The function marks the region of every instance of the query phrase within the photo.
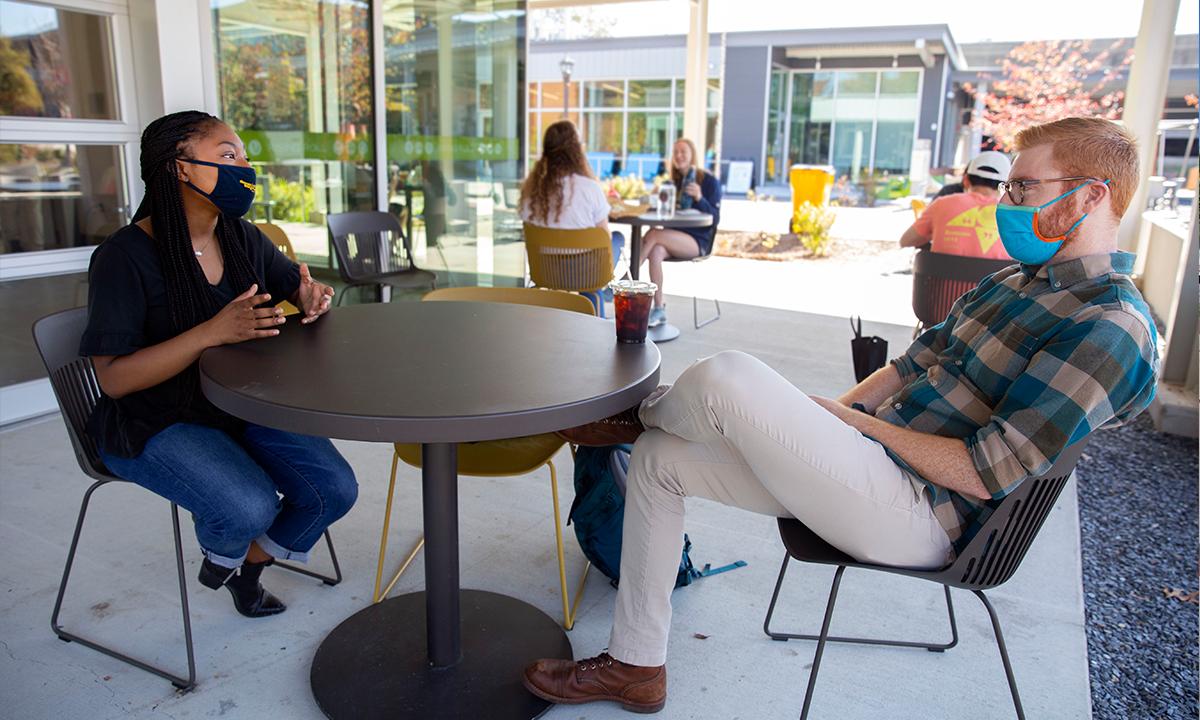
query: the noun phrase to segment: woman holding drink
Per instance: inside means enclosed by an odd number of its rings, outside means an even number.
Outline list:
[[[711,253],[719,218],[720,204],[722,194],[720,184],[716,177],[699,167],[695,145],[690,139],[680,138],[673,146],[671,164],[671,180],[680,190],[677,202],[681,209],[693,209],[713,216],[712,225],[704,228],[674,229],[658,228],[648,232],[642,242],[640,264],[649,261],[650,280],[657,286],[649,319],[649,327],[655,327],[665,324],[667,320],[663,298],[663,283],[662,264],[667,258],[688,259]]]

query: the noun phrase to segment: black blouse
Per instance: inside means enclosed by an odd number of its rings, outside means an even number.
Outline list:
[[[154,239],[133,223],[112,234],[94,251],[89,268],[89,317],[80,345],[81,356],[122,356],[166,341],[177,335],[169,314],[167,289]],[[212,406],[199,389],[198,362],[161,384],[114,399],[103,394],[87,428],[105,452],[122,457],[137,457],[151,437],[171,424],[182,422],[201,424],[228,430],[239,429],[241,422]],[[235,228],[235,236],[245,249],[261,292],[269,292],[274,302],[292,297],[299,286],[299,268],[252,224],[240,219]],[[227,271],[218,284],[208,286],[219,307],[223,307],[248,288],[234,287]]]

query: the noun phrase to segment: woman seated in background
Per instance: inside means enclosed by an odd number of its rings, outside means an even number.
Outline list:
[[[722,192],[718,179],[698,166],[695,146],[691,140],[681,137],[672,147],[671,180],[679,190],[679,204],[682,209],[693,208],[700,212],[712,215],[713,221],[710,227],[673,229],[657,228],[648,232],[643,240],[639,264],[649,261],[650,280],[658,285],[649,319],[649,327],[661,326],[667,321],[663,296],[663,279],[662,264],[667,258],[688,259],[710,254],[718,225]]]
[[[592,173],[574,124],[567,120],[560,120],[550,125],[545,132],[542,145],[542,154],[530,171],[521,188],[519,210],[522,220],[537,226],[559,229],[582,229],[596,227],[609,232],[608,220],[610,205],[603,189]],[[614,268],[624,245],[624,236],[619,232],[611,232]]]
[[[276,558],[304,561],[327,527],[349,510],[358,495],[354,472],[328,439],[295,434],[241,421],[214,407],[201,392],[197,361],[206,348],[275,336],[286,319],[274,303],[286,298],[302,311],[301,324],[314,322],[329,309],[333,288],[313,280],[306,266],[293,263],[252,224],[242,219],[255,198],[256,177],[238,135],[218,118],[195,110],[170,114],[149,124],[142,134],[140,164],[146,195],[132,222],[106,239],[94,252],[89,270],[88,323],[81,341],[80,354],[91,358],[103,394],[87,426],[109,471],[178,504],[193,515],[197,538],[205,557],[199,573],[200,583],[210,588],[228,587],[237,611],[252,618],[282,613],[286,606],[260,585],[260,573]]]

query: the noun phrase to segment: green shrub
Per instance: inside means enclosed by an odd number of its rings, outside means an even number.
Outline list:
[[[802,245],[814,256],[824,256],[828,250],[832,240],[830,229],[835,219],[835,214],[827,208],[815,205],[806,201],[797,208],[792,219],[792,230],[797,236]]]
[[[275,176],[269,176],[269,194],[272,204],[272,217],[275,221],[308,222],[310,214],[316,211],[315,197],[313,187],[307,184],[303,185]],[[264,201],[263,184],[259,182],[259,187],[256,194],[256,200]]]

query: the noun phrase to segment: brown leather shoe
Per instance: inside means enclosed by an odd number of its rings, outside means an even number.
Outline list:
[[[638,416],[640,403],[615,415],[598,421],[559,431],[556,434],[571,443],[577,445],[597,447],[620,444],[627,444],[635,442],[645,429]]]
[[[578,661],[555,659],[540,659],[525,669],[523,683],[530,692],[543,699],[557,704],[580,704],[598,701],[618,702],[626,710],[642,713],[656,713],[664,708],[666,700],[666,666],[650,667],[627,665],[604,653],[599,656]]]

